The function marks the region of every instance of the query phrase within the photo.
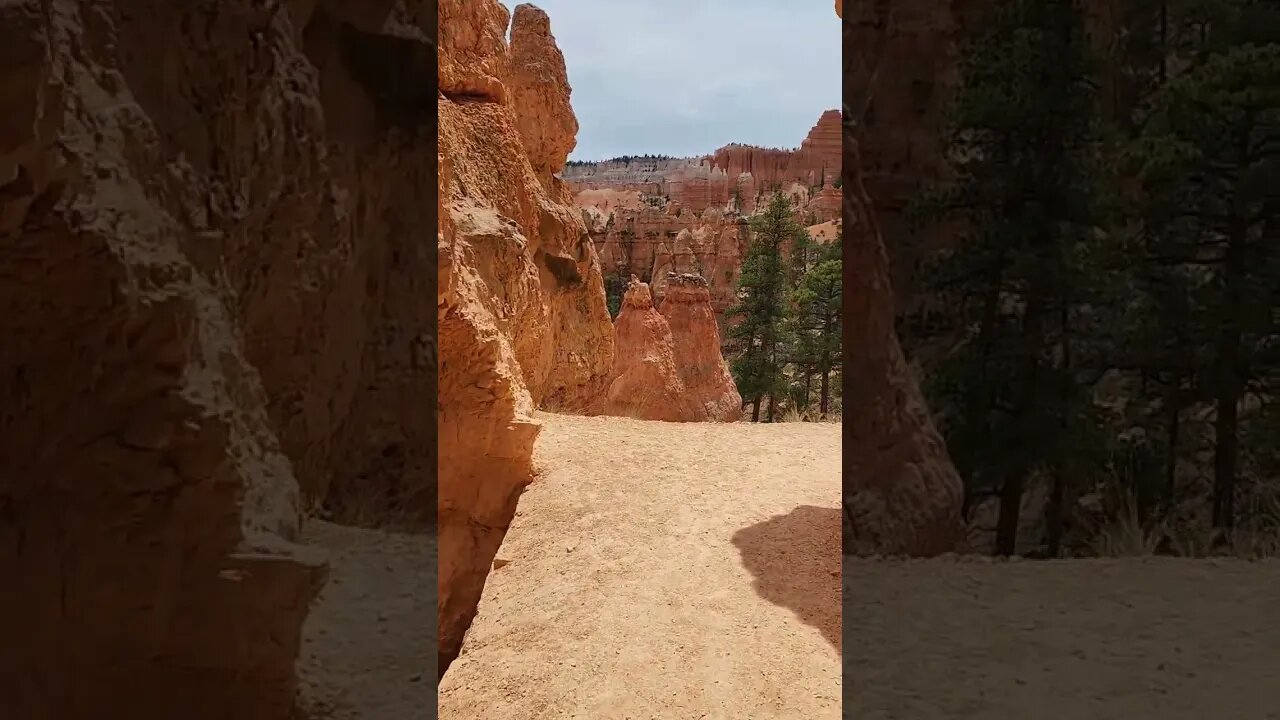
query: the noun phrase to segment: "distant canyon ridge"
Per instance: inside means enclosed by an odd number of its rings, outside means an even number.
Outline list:
[[[607,285],[619,299],[632,275],[651,285],[654,301],[661,304],[667,294],[668,276],[697,275],[704,277],[719,327],[725,328],[725,313],[734,301],[741,264],[749,243],[748,219],[772,194],[780,192],[790,196],[799,219],[818,243],[835,240],[841,221],[841,111],[825,110],[796,149],[766,148],[734,143],[724,146],[707,155],[685,158],[630,156],[598,162],[567,164],[560,175],[583,213]]]

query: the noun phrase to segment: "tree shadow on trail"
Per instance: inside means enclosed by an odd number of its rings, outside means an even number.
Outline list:
[[[837,651],[841,651],[841,512],[839,508],[826,508],[806,505],[742,529],[734,534],[732,541],[741,554],[744,566],[755,576],[753,587],[762,598],[792,611],[807,624],[818,629]]]

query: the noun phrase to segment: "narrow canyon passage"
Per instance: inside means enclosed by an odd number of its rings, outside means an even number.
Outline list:
[[[1039,720],[1097,720],[1243,718],[1266,720],[1280,719],[1280,686],[1274,679],[1280,664],[1280,626],[1274,615],[1280,604],[1280,563],[1158,558],[997,562],[987,558],[877,561],[847,558],[844,562],[845,621],[844,661],[848,667],[844,716],[858,720],[955,720],[974,718],[1035,718]]]
[[[840,598],[839,575],[840,426],[836,424],[662,423],[611,417],[576,417],[539,413],[544,426],[534,454],[539,476],[525,493],[495,563],[461,653],[441,679],[439,717],[451,720],[681,718],[838,718],[840,710]]]

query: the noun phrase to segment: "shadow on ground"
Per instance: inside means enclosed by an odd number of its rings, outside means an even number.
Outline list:
[[[807,624],[818,629],[837,651],[841,651],[841,577],[840,510],[806,505],[739,530],[732,538],[741,555],[745,566],[754,576],[753,588],[762,598],[792,611]]]

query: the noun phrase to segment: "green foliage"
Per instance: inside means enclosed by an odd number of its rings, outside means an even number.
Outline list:
[[[956,182],[921,196],[912,209],[916,221],[959,219],[967,230],[956,250],[938,258],[931,270],[932,287],[955,309],[961,332],[927,388],[941,419],[952,453],[972,495],[996,492],[1008,482],[1020,483],[1036,469],[1057,466],[1073,455],[1069,441],[1082,421],[1070,345],[1082,295],[1083,265],[1093,238],[1092,154],[1096,151],[1096,133],[1081,17],[1068,0],[1015,0],[995,9],[973,43],[962,66],[963,83],[952,108],[948,153],[956,170]]]
[[[1207,489],[1183,489],[1189,471],[1213,484],[1212,518],[1225,542],[1240,542],[1231,529],[1237,513],[1255,533],[1262,508],[1280,508],[1280,422],[1274,399],[1280,387],[1280,141],[1280,3],[1251,0],[1120,0],[1104,67],[1087,59],[1076,6],[1065,0],[1014,0],[991,12],[968,49],[953,107],[947,150],[957,180],[922,192],[908,207],[908,219],[915,228],[950,220],[961,230],[955,248],[931,257],[925,273],[929,288],[952,315],[942,359],[930,368],[926,388],[971,497],[982,497],[1042,476],[1065,478],[1076,490],[1132,500],[1121,520],[1150,529],[1154,512],[1174,523],[1178,503]],[[1214,458],[1206,466],[1203,441],[1210,440]]]
[[[823,417],[829,412],[833,395],[831,384],[834,374],[838,373],[842,360],[842,287],[843,283],[842,262],[839,258],[821,260],[804,272],[792,294],[791,312],[788,318],[788,336],[792,344],[791,361],[803,379],[817,378],[818,414]],[[808,405],[809,393],[805,392],[797,404]],[[805,390],[812,389],[806,385]]]
[[[792,217],[793,209],[789,200],[779,193],[771,199],[765,211],[751,220],[751,238],[738,281],[738,302],[727,311],[728,317],[737,320],[727,334],[733,357],[731,367],[739,391],[745,402],[754,403],[779,392],[784,381],[782,349],[786,285],[782,256],[782,245],[793,238],[799,229]]]
[[[623,298],[625,294],[629,279],[625,279],[619,275],[607,275],[605,279],[606,302],[607,308],[611,318],[616,318],[620,312]]]

